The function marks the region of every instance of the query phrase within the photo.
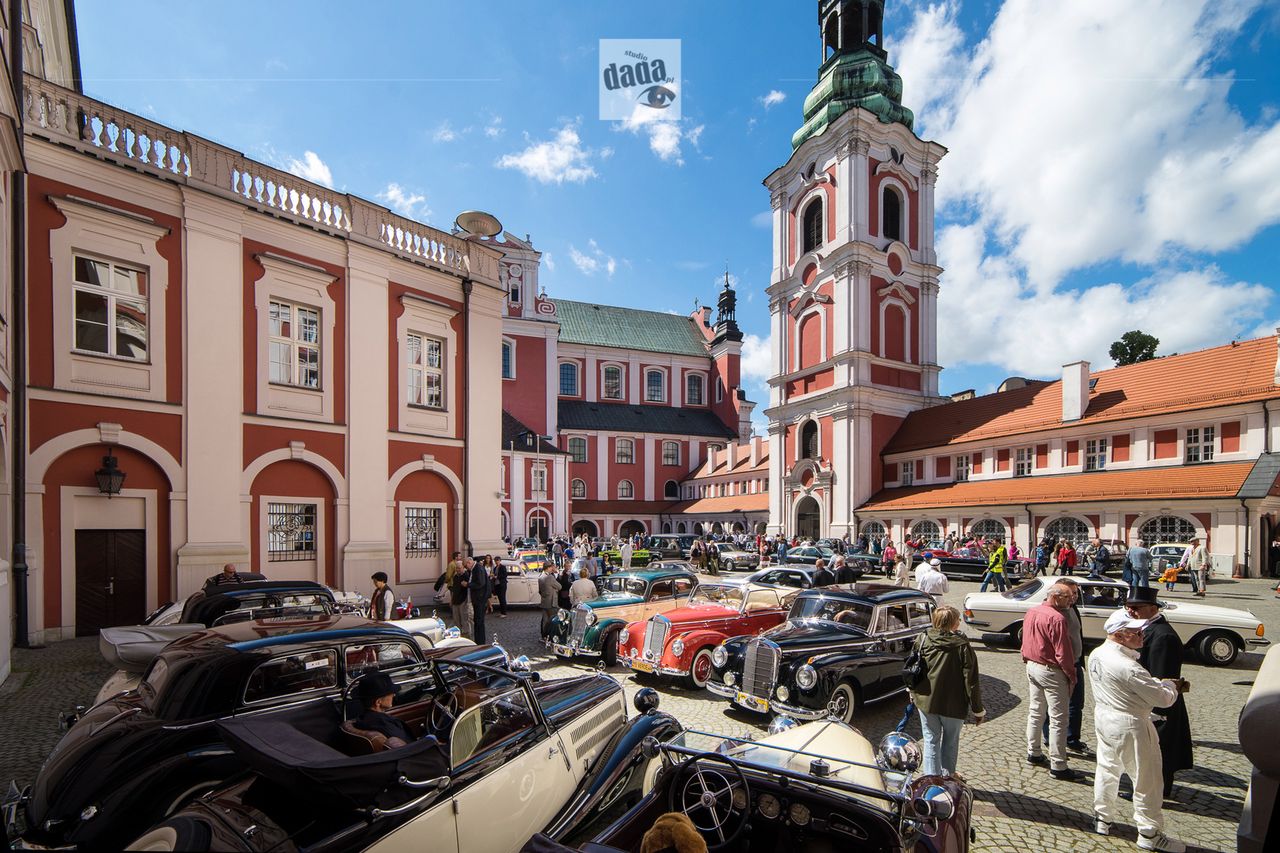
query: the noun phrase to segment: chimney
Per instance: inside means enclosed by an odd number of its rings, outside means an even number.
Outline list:
[[[743,441],[749,440],[753,434],[753,427],[751,421],[752,414],[756,404],[752,401],[745,399],[745,394],[739,389],[738,394],[739,418],[737,426],[739,439]]]
[[[750,466],[754,468],[759,465],[763,454],[763,438],[760,436],[753,436],[750,441]]]
[[[738,444],[735,442],[728,442],[726,450],[726,456],[728,468],[731,470],[736,466],[738,459]]]
[[[1079,421],[1089,406],[1090,363],[1086,361],[1078,361],[1063,366],[1062,387],[1062,422]]]
[[[702,306],[700,309],[701,317],[701,321],[704,327],[710,327],[713,310],[710,306]]]
[[[717,464],[717,449],[712,445],[708,445],[707,450],[707,469],[708,473],[714,470]]]

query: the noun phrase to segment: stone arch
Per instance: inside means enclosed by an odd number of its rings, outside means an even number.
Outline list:
[[[285,447],[266,452],[255,459],[242,472],[242,494],[250,494],[253,483],[261,472],[273,464],[283,461],[297,461],[305,463],[321,471],[329,481],[336,499],[343,500],[347,498],[345,478],[335,465],[325,457],[303,447]]]
[[[172,491],[186,491],[185,472],[180,463],[163,447],[144,436],[121,429],[114,434],[102,429],[82,429],[61,434],[42,444],[29,455],[27,465],[27,479],[29,484],[41,484],[51,464],[67,452],[86,445],[99,445],[127,447],[137,451],[147,457],[164,471]]]

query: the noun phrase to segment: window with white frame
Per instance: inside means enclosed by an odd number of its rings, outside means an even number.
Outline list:
[[[571,497],[577,499],[582,499],[586,497],[586,485],[584,480],[574,478],[571,483]]]
[[[619,464],[634,464],[634,443],[632,439],[620,438],[616,440],[615,451],[615,462]]]
[[[912,485],[914,481],[915,465],[913,461],[905,461],[900,464],[900,481],[901,485],[908,486]]]
[[[629,480],[622,480],[618,482],[617,495],[619,499],[632,499],[634,495],[634,490],[632,482]]]
[[[145,271],[77,254],[73,257],[74,345],[76,351],[140,361],[148,360],[148,277]]]
[[[269,562],[307,561],[316,559],[316,504],[302,503],[283,503],[269,502],[268,506],[267,557]]]
[[[572,437],[568,439],[568,449],[572,461],[576,463],[583,463],[587,462],[587,442],[585,438],[581,437]]]
[[[440,555],[441,545],[440,540],[442,525],[442,509],[431,507],[404,507],[405,555],[409,557],[434,557]]]
[[[679,443],[674,441],[664,441],[662,444],[662,464],[668,466],[678,466],[680,463],[680,450]]]
[[[1215,427],[1210,426],[1195,428],[1186,429],[1185,452],[1185,462],[1190,463],[1210,462],[1214,459]]]
[[[269,382],[311,389],[320,388],[320,311],[313,307],[271,300],[269,306]]]
[[[1034,448],[1030,447],[1023,447],[1016,450],[1014,477],[1030,476],[1032,472],[1034,463]]]
[[[407,337],[407,400],[409,405],[437,409],[445,409],[444,380],[444,342],[438,339],[410,333]]]
[[[567,396],[578,396],[578,368],[577,364],[569,362],[562,362],[559,366],[559,394]]]
[[[645,400],[648,402],[665,402],[665,378],[663,372],[658,370],[648,370],[645,374]]]
[[[605,399],[622,399],[622,372],[620,367],[614,366],[607,366],[603,368],[602,375],[603,379],[602,386],[602,397]]]
[[[544,464],[536,463],[531,467],[531,489],[534,494],[545,494],[547,487],[547,470]]]
[[[512,343],[506,341],[502,342],[501,359],[502,379],[515,379],[514,354],[514,347]]]
[[[664,487],[664,498],[670,500],[677,500],[679,497],[679,486],[677,482],[673,480],[668,480]]]
[[[721,379],[717,379],[715,386],[715,402],[719,403],[723,401],[725,387]]]
[[[1085,450],[1085,471],[1094,471],[1103,470],[1106,466],[1109,440],[1105,438],[1087,439]]]
[[[955,456],[953,461],[954,471],[954,480],[958,482],[969,481],[971,470],[971,457],[968,453]]]
[[[689,405],[703,405],[705,402],[705,393],[704,377],[700,374],[691,373],[686,376],[686,397],[685,402]]]

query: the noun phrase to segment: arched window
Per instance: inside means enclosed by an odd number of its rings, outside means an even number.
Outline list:
[[[801,459],[818,459],[818,426],[815,421],[809,420],[802,426],[800,438],[801,450]]]
[[[823,244],[823,212],[821,199],[814,199],[804,210],[802,218],[802,224],[803,246],[802,253],[809,253]]]
[[[513,345],[505,340],[502,344],[501,356],[502,374],[502,379],[515,379],[514,366],[514,360]]]
[[[615,462],[618,464],[630,464],[634,463],[634,443],[632,439],[622,438],[616,439],[615,454]]]
[[[581,479],[576,479],[576,478],[571,481],[571,497],[577,499],[581,499],[586,497],[586,483]]]
[[[603,381],[602,386],[602,397],[605,399],[622,399],[622,372],[620,367],[614,366],[605,366],[602,372]]]
[[[917,541],[928,543],[941,540],[942,536],[940,527],[936,522],[929,520],[921,520],[912,525],[910,532],[911,538]]]
[[[634,490],[632,482],[629,480],[622,480],[618,483],[617,492],[618,499],[632,499],[634,495]]]
[[[1006,538],[1006,530],[1004,524],[995,519],[982,519],[971,526],[970,531],[971,535],[985,539],[1004,542]]]
[[[571,461],[578,463],[583,463],[587,462],[587,442],[585,438],[581,437],[572,437],[568,439],[568,450],[571,456]]]
[[[1046,526],[1045,531],[1046,538],[1052,539],[1055,543],[1060,540],[1065,540],[1071,542],[1073,546],[1082,544],[1088,541],[1090,537],[1089,526],[1079,519],[1072,517],[1062,517],[1052,521]]]
[[[704,378],[701,374],[691,373],[686,376],[686,397],[685,401],[687,405],[702,405],[705,403],[704,382]]]
[[[662,371],[658,370],[648,370],[645,374],[645,400],[648,402],[665,402],[665,377]]]
[[[662,522],[662,534],[670,534],[672,531],[672,526],[670,522]]]
[[[568,362],[562,362],[559,366],[559,383],[560,385],[559,394],[569,396],[576,396],[579,394],[578,385],[578,365]]]
[[[882,203],[881,210],[883,226],[883,236],[888,239],[897,240],[903,240],[902,213],[902,199],[895,187],[885,186],[882,192]]]
[[[687,529],[684,522],[678,522],[676,529],[676,534],[685,534]]]
[[[669,500],[679,500],[679,484],[674,480],[668,480],[665,485],[664,492],[664,497]]]
[[[678,466],[680,463],[680,447],[678,442],[672,441],[664,441],[662,444],[662,464],[666,466]]]
[[[1138,536],[1148,545],[1158,543],[1189,543],[1191,538],[1197,537],[1195,526],[1187,520],[1180,517],[1164,515],[1147,520],[1139,529]]]
[[[863,524],[861,530],[862,534],[868,537],[868,541],[882,537],[887,534],[886,528],[882,523],[875,521],[870,521]]]

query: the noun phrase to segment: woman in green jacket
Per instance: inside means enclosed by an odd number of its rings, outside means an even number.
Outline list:
[[[910,692],[921,717],[924,740],[924,756],[923,769],[926,775],[954,774],[956,768],[961,727],[971,710],[979,724],[986,717],[980,694],[978,666],[976,656],[968,640],[960,630],[960,615],[956,608],[944,605],[935,609],[932,619],[933,627],[917,639],[917,646],[926,667],[925,679]]]

